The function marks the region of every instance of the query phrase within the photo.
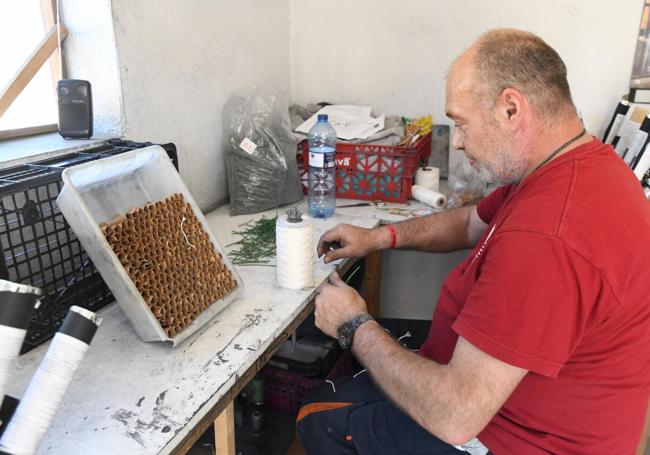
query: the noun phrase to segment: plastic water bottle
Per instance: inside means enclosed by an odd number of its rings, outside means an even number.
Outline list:
[[[309,183],[308,200],[309,214],[315,218],[326,218],[332,216],[335,210],[336,194],[336,178],[335,159],[336,133],[334,129],[328,122],[328,115],[319,113],[317,122],[311,129],[308,136],[309,148],[309,173],[308,177]]]

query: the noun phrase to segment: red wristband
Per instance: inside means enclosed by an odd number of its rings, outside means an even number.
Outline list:
[[[397,234],[394,226],[390,224],[385,225],[385,226],[389,231],[391,235],[391,243],[390,248],[392,249],[396,247],[397,241]]]

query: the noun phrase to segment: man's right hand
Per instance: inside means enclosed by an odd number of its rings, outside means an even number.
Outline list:
[[[324,262],[327,263],[343,258],[356,257],[362,257],[374,250],[386,247],[386,239],[390,245],[390,234],[386,232],[384,228],[368,229],[346,224],[340,224],[323,234],[319,241],[317,253],[319,257],[324,254]],[[329,246],[333,243],[337,243],[341,246],[332,250]]]

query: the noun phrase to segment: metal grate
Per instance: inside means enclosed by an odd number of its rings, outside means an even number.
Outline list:
[[[61,172],[67,167],[144,147],[153,144],[118,140],[110,140],[97,147],[68,155],[0,171],[0,246],[2,250],[0,257],[0,278],[41,288],[43,292],[40,307],[34,313],[21,352],[26,352],[52,337],[58,329],[70,306],[76,305],[95,311],[113,301],[113,297],[57,207],[56,199],[62,187]],[[175,144],[163,145],[178,170]]]

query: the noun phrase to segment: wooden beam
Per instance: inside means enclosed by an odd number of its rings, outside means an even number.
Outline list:
[[[53,132],[58,130],[58,124],[49,124],[47,125],[43,125],[23,128],[0,131],[0,140],[16,138],[46,133]]]
[[[235,455],[235,434],[234,411],[234,402],[232,400],[226,407],[217,417],[214,424],[215,436],[215,451],[216,455]]]
[[[45,30],[50,30],[57,23],[54,5],[55,0],[41,0],[41,7],[44,26]],[[49,63],[51,71],[53,89],[56,90],[57,81],[63,78],[59,48],[58,45],[49,59]]]
[[[35,75],[57,47],[57,27],[53,26],[45,37],[9,83],[0,94],[0,117],[4,114],[10,106]],[[61,25],[60,37],[62,42],[67,35],[67,29]]]

